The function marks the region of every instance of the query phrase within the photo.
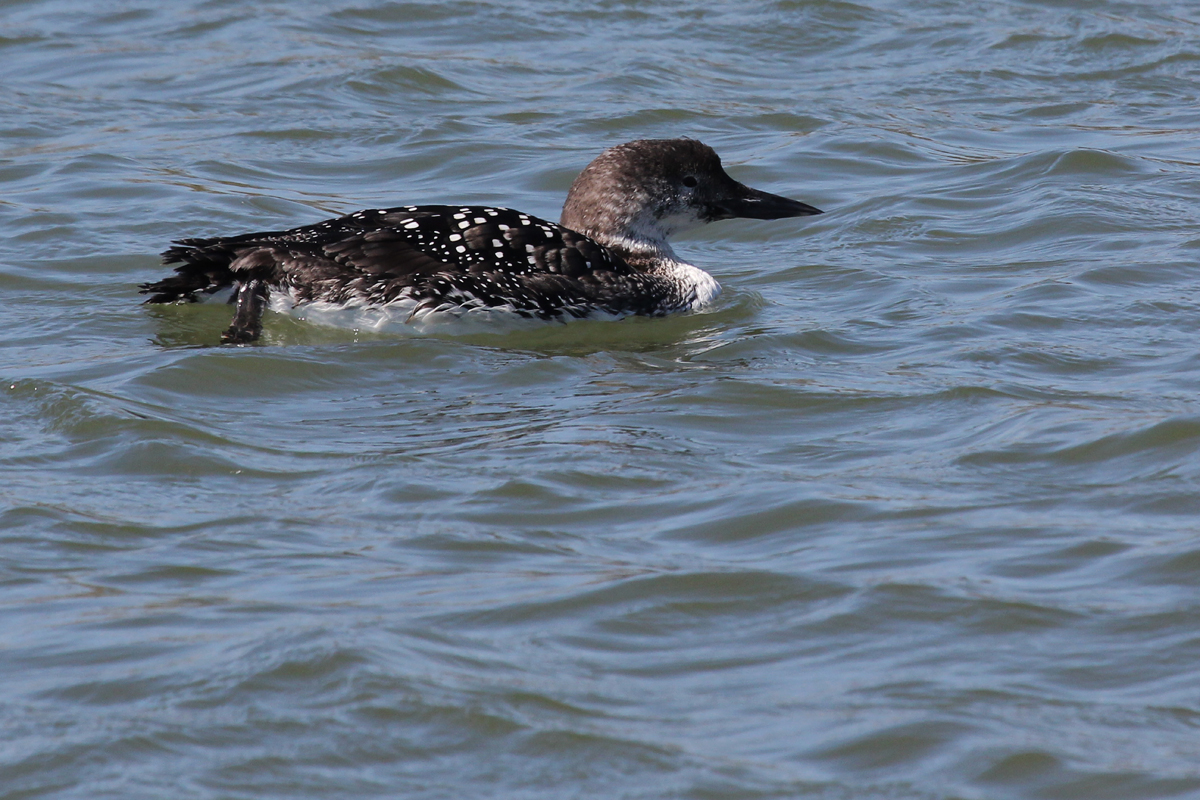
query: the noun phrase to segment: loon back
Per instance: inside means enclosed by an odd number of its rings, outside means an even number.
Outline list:
[[[811,206],[745,187],[725,174],[714,151],[694,140],[645,140],[612,148],[593,161],[572,186],[560,225],[505,208],[432,205],[369,210],[289,230],[181,240],[163,253],[164,264],[179,264],[173,276],[140,286],[149,303],[190,302],[231,287],[235,318],[221,338],[228,343],[246,343],[260,336],[262,313],[269,303],[285,307],[323,303],[342,308],[401,308],[412,322],[437,314],[463,315],[479,310],[510,312],[519,317],[547,320],[603,315],[659,315],[696,308],[715,297],[720,288],[708,274],[677,259],[666,240],[671,233],[696,224],[736,216],[771,218],[821,213]]]

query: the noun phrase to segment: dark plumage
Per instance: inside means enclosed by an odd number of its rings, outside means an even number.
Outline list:
[[[164,264],[179,264],[172,276],[140,287],[150,303],[187,302],[233,287],[234,319],[222,339],[236,344],[255,340],[260,333],[262,311],[270,304],[302,306],[318,303],[350,308],[400,307],[412,321],[433,314],[502,309],[522,317],[546,320],[583,317],[595,313],[618,316],[664,314],[699,306],[719,293],[719,286],[705,273],[677,259],[666,238],[682,227],[735,216],[771,218],[819,213],[814,207],[744,187],[725,174],[713,150],[693,140],[644,140],[609,149],[588,166],[571,188],[560,225],[502,207],[414,206],[364,211],[292,230],[181,240],[163,253]]]

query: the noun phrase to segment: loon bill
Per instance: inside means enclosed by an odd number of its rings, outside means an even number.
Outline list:
[[[335,219],[288,230],[180,240],[162,254],[164,264],[179,264],[171,277],[139,287],[150,303],[190,302],[232,288],[233,320],[221,340],[239,345],[259,338],[264,309],[387,309],[413,325],[444,317],[504,314],[538,320],[668,314],[703,307],[719,295],[721,286],[706,272],[680,259],[667,242],[671,235],[705,223],[732,218],[775,219],[823,213],[811,205],[750,188],[728,176],[714,150],[694,139],[636,140],[604,151],[582,171],[571,187],[558,225],[511,209],[474,206],[423,205],[360,211]]]

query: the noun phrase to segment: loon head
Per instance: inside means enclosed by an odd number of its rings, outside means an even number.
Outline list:
[[[607,245],[630,250],[671,254],[666,240],[673,234],[710,222],[733,218],[772,219],[820,214],[820,210],[808,204],[751,188],[733,179],[724,170],[714,149],[692,139],[635,140],[604,151],[582,171],[571,187],[560,219],[562,225]]]

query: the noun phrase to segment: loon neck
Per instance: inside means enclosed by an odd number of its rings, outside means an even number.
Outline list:
[[[629,234],[632,232],[625,231],[617,234],[588,234],[596,241],[617,254],[633,266],[651,267],[657,264],[667,264],[680,263],[680,260],[666,239],[661,237],[653,238]]]
[[[693,220],[673,216],[663,219],[657,203],[645,191],[635,190],[622,181],[601,182],[584,180],[593,168],[589,166],[572,187],[564,206],[560,221],[563,226],[589,237],[620,255],[633,265],[649,269],[657,262],[680,263],[668,241],[671,235],[696,224]]]
[[[605,214],[596,219],[576,219],[577,227],[565,226],[585,235],[618,254],[632,265],[650,269],[659,264],[668,265],[682,263],[667,239],[676,229],[690,226],[671,224],[674,220],[661,220],[646,211],[631,217],[619,218],[614,214]],[[569,216],[564,213],[564,224]]]

